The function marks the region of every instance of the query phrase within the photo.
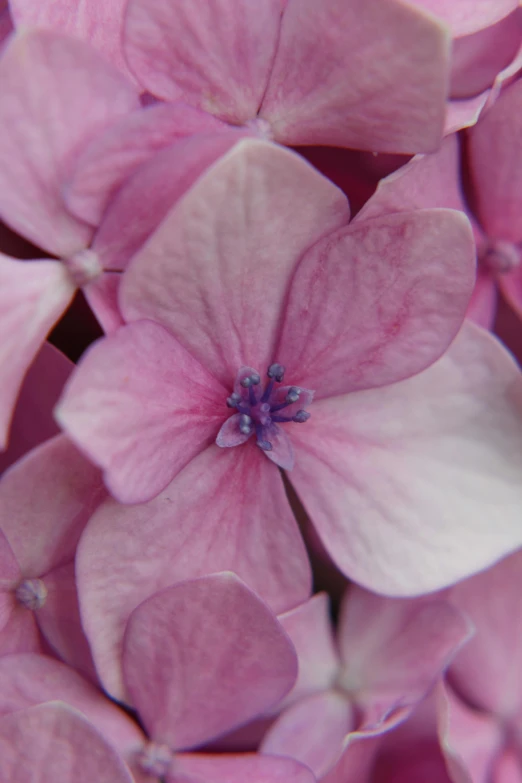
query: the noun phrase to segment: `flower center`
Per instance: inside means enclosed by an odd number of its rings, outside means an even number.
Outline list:
[[[103,270],[97,254],[93,251],[89,249],[84,249],[67,258],[62,259],[70,274],[76,286],[80,288],[84,286],[102,274]]]
[[[142,771],[146,774],[154,777],[161,778],[168,774],[170,768],[174,757],[172,752],[167,745],[150,742],[141,749],[138,755],[138,763]]]
[[[504,240],[489,240],[482,248],[479,254],[480,265],[492,274],[506,274],[511,272],[519,266],[521,261],[520,252],[519,248],[512,243]]]
[[[242,367],[238,373],[233,392],[227,399],[227,406],[238,411],[223,424],[216,440],[217,445],[221,447],[237,446],[245,442],[251,435],[255,435],[257,446],[265,452],[269,453],[270,458],[282,467],[289,469],[288,459],[279,456],[278,452],[284,450],[289,451],[290,447],[279,425],[290,422],[303,423],[309,419],[311,414],[304,408],[312,402],[314,392],[295,386],[282,386],[285,370],[282,365],[275,363],[270,365],[267,371],[268,380],[263,387],[258,371],[248,367]]]
[[[46,601],[48,592],[44,582],[40,579],[37,578],[33,579],[27,579],[21,582],[16,589],[15,594],[16,598],[20,604],[29,609],[34,611],[43,607]]]

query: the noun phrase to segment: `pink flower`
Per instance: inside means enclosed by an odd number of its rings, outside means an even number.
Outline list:
[[[434,18],[394,0],[325,0],[319,4],[311,0],[260,0],[254,4],[240,0],[212,0],[195,5],[189,0],[129,0],[123,24],[123,46],[128,64],[143,88],[163,100],[185,100],[235,125],[253,124],[260,133],[284,144],[323,144],[383,151],[406,152],[433,150],[440,141],[444,117],[449,54],[447,32]]]
[[[463,214],[444,210],[392,213],[346,225],[347,205],[342,195],[294,154],[265,142],[244,140],[208,172],[172,210],[123,275],[119,305],[128,325],[93,346],[75,371],[58,408],[58,418],[75,442],[104,470],[107,485],[120,502],[142,503],[162,492],[152,503],[127,509],[110,502],[91,520],[78,564],[86,620],[98,589],[117,597],[172,584],[180,572],[183,578],[219,569],[232,569],[280,611],[306,599],[285,572],[294,568],[302,587],[307,567],[276,463],[295,450],[295,465],[288,475],[333,559],[344,572],[371,588],[404,596],[435,589],[475,571],[521,543],[517,514],[521,419],[519,402],[512,397],[521,382],[518,368],[489,335],[467,326],[444,357],[422,374],[447,347],[460,325],[472,285],[473,248],[469,226]],[[275,422],[282,427],[260,433],[273,449],[258,448],[254,435],[241,445],[220,448],[215,439],[232,412],[227,406],[240,367],[253,368],[261,378],[274,363],[285,365],[285,385],[316,392],[308,421]],[[246,437],[237,418],[225,426],[240,442]],[[247,425],[263,427],[260,408],[253,406]],[[131,566],[144,557],[146,565],[138,575]],[[490,537],[492,506],[495,510],[495,541]],[[496,418],[496,438],[491,437],[490,417]]]

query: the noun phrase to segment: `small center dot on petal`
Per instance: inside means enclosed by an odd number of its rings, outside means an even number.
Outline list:
[[[103,271],[98,255],[91,249],[84,249],[67,258],[63,258],[62,261],[68,270],[76,286],[80,288],[86,285],[101,275]]]
[[[170,748],[166,745],[153,742],[149,742],[139,751],[137,761],[140,768],[144,773],[152,777],[161,778],[168,774],[174,758],[174,755]]]
[[[44,606],[47,598],[48,592],[44,582],[39,578],[23,580],[18,586],[15,591],[16,598],[20,604],[32,611],[38,610]]]

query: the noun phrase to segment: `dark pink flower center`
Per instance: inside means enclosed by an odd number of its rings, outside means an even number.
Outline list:
[[[34,611],[43,607],[46,601],[48,592],[44,583],[41,579],[35,578],[33,579],[27,579],[21,582],[16,589],[15,594],[19,603],[30,610]]]
[[[304,423],[310,418],[310,414],[300,404],[306,405],[311,401],[309,392],[296,386],[280,387],[284,377],[285,368],[277,362],[270,365],[267,371],[268,380],[263,388],[259,373],[245,368],[247,372],[239,372],[235,390],[227,400],[227,407],[236,409],[239,414],[237,425],[241,434],[247,437],[255,433],[257,445],[265,451],[271,451],[273,447],[271,440],[275,431],[274,425],[289,422]]]
[[[513,243],[503,240],[491,239],[482,248],[479,255],[479,259],[482,267],[493,274],[506,274],[511,272],[519,266],[521,261],[520,249]]]

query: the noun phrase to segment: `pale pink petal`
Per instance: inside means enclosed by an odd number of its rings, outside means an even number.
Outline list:
[[[522,9],[518,8],[498,22],[473,34],[458,38],[453,42],[452,56],[451,94],[453,98],[465,98],[473,96],[492,86],[497,75],[512,62],[522,41]]]
[[[189,193],[168,215],[145,247],[131,262],[121,288],[121,306],[125,319],[151,318],[163,324],[223,383],[231,386],[239,368],[245,365],[254,366],[263,376],[269,364],[279,360],[273,355],[281,314],[291,276],[302,253],[323,235],[348,222],[348,204],[342,193],[295,154],[269,143],[256,140],[243,140],[196,183]]]
[[[495,281],[490,275],[479,270],[472,296],[465,316],[478,325],[489,330],[493,328],[497,306],[497,286]]]
[[[291,440],[283,427],[272,424],[269,430],[270,443],[272,446],[271,450],[265,452],[266,457],[284,470],[292,470],[295,460],[293,448]]]
[[[438,589],[484,568],[522,544],[519,510],[522,500],[519,477],[522,469],[522,376],[513,359],[490,334],[467,322],[445,356],[428,370],[408,380],[389,387],[313,403],[313,415],[305,425],[292,425],[292,437],[297,457],[291,480],[333,560],[344,572],[367,587],[392,595],[413,595]]]
[[[84,286],[82,290],[92,310],[103,329],[108,334],[116,331],[119,327],[125,325],[119,309],[118,296],[119,285],[121,280],[121,273],[113,272],[106,272],[101,275]]]
[[[475,125],[482,111],[488,100],[489,94],[487,90],[477,96],[466,99],[448,101],[444,131],[445,136],[456,132],[462,129]]]
[[[311,771],[292,759],[253,754],[228,754],[216,755],[205,753],[193,754],[183,753],[176,756],[173,767],[167,778],[168,783],[187,783],[187,779],[204,783],[210,782],[215,783],[271,783],[315,783],[315,779]]]
[[[507,721],[522,710],[522,668],[519,663],[522,652],[522,624],[519,618],[521,611],[519,598],[522,581],[522,553],[516,553],[487,570],[455,586],[449,595],[452,602],[469,615],[476,628],[476,636],[461,652],[451,666],[451,680],[464,698],[479,707],[495,714]]]
[[[0,473],[16,461],[32,448],[58,433],[58,428],[51,413],[74,366],[75,365],[53,346],[46,342],[42,346],[33,363],[29,369],[19,392],[17,403],[11,425],[9,446],[5,452],[0,455]]]
[[[145,501],[157,495],[187,463],[215,438],[226,411],[226,390],[173,338],[160,326],[148,320],[126,326],[92,346],[84,356],[68,384],[56,412],[58,420],[70,436],[94,462],[104,469],[105,480],[109,489],[121,502],[136,503]]]
[[[362,712],[360,728],[374,727],[385,721],[390,722],[399,712],[401,718],[418,704],[440,677],[459,650],[472,636],[472,627],[463,614],[444,601],[431,598],[409,599],[383,598],[354,585],[348,591],[341,607],[338,637],[343,664],[338,680],[338,686],[342,687]]]
[[[90,241],[92,229],[66,211],[61,192],[75,156],[89,138],[138,105],[138,96],[130,84],[86,44],[45,31],[33,31],[17,33],[5,49],[0,66],[0,82],[2,93],[0,108],[0,125],[2,129],[0,140],[0,214],[9,225],[31,241],[53,254],[61,256],[72,254],[85,247]]]
[[[165,742],[177,749],[194,747],[243,724],[275,705],[293,686],[297,673],[297,658],[290,640],[266,605],[230,571],[195,580],[186,581],[155,594],[133,612],[126,627],[123,657],[124,677],[134,704],[145,726],[156,741]]]
[[[333,686],[339,670],[340,662],[334,638],[328,597],[326,593],[319,593],[300,606],[279,616],[279,620],[289,636],[297,652],[299,663],[299,670],[297,682],[288,697],[286,703],[321,690],[326,690]]]
[[[454,37],[470,34],[494,24],[508,14],[518,6],[517,0],[467,0],[408,0],[413,4],[430,12],[439,17],[451,27],[452,33]]]
[[[0,254],[0,331],[2,335],[0,354],[1,381],[0,386],[0,447],[5,447],[11,418],[21,384],[25,375],[48,333],[71,301],[76,287],[64,266],[57,261],[19,261]]]
[[[118,187],[144,162],[155,153],[183,137],[201,133],[218,132],[229,128],[212,116],[178,101],[172,104],[156,104],[125,115],[92,141],[79,155],[72,174],[72,180],[67,186],[64,195],[68,207],[73,214],[94,226],[100,222],[107,203]]]
[[[117,752],[81,714],[58,702],[50,702],[0,718],[0,779],[1,783],[87,783],[133,783],[130,772]]]
[[[111,202],[93,242],[93,247],[103,262],[104,268],[120,270],[125,268],[130,258],[138,251],[174,205],[194,183],[205,170],[232,147],[239,139],[246,135],[243,131],[230,130],[226,133],[215,133],[208,135],[196,135],[180,141],[159,152],[141,166],[122,187]],[[121,230],[122,225],[126,225],[126,231]]]
[[[243,0],[222,0],[196,5],[189,0],[178,0],[174,4],[164,0],[129,0],[124,31],[125,52],[130,66],[141,83],[150,92],[163,99],[175,100],[182,95],[188,101],[211,113],[236,124],[241,124],[255,117],[264,94],[277,43],[282,9],[281,0],[258,0],[254,3]]]
[[[286,144],[323,144],[376,151],[412,153],[437,149],[442,137],[449,65],[449,39],[446,28],[416,9],[392,0],[324,0],[320,3],[310,0],[288,0],[283,16],[277,55],[259,115],[269,122],[275,139]]]
[[[134,721],[122,710],[114,704],[100,691],[70,667],[48,656],[32,654],[19,654],[0,658],[0,715],[4,715],[54,700],[58,700],[83,713],[98,729],[121,753],[140,745],[143,741],[143,734]]]
[[[53,570],[44,577],[44,582],[47,593],[45,604],[35,612],[36,621],[41,632],[50,646],[60,658],[90,678],[94,682],[98,682],[88,642],[84,634],[80,618],[75,580],[74,563],[70,563]]]
[[[108,0],[102,3],[85,3],[81,0],[40,0],[36,3],[31,0],[9,0],[14,21],[17,27],[35,27],[53,30],[84,40],[99,51],[116,67],[130,77],[121,48],[121,30],[126,0]]]
[[[125,508],[110,500],[94,514],[81,540],[77,556],[77,574],[83,623],[90,640],[99,675],[108,691],[119,699],[124,697],[121,675],[121,639],[129,615],[141,602],[157,591],[183,580],[227,569],[235,572],[277,612],[286,611],[309,597],[311,576],[307,556],[278,471],[253,443],[233,449],[222,449],[212,446],[191,462],[163,493],[147,504]]]
[[[25,577],[42,577],[52,568],[68,562],[73,558],[79,536],[94,509],[104,496],[99,471],[89,463],[62,434],[36,448],[4,474],[0,482],[0,525],[13,550]]]
[[[444,139],[439,150],[432,154],[416,156],[405,165],[386,177],[380,180],[375,193],[366,203],[355,218],[355,223],[379,216],[384,216],[390,213],[430,208],[447,208],[465,211],[461,185],[459,140],[455,133]]]
[[[337,762],[341,755],[345,738],[354,727],[355,721],[349,699],[340,693],[331,690],[304,698],[285,710],[269,730],[261,745],[261,752],[290,757],[308,766],[319,780]]]
[[[484,230],[489,236],[517,243],[522,240],[522,156],[521,152],[522,126],[522,82],[515,82],[504,91],[490,109],[483,114],[479,122],[469,132],[469,148],[472,174],[479,215]]]
[[[445,351],[461,325],[474,283],[475,249],[468,220],[463,214],[447,210],[419,210],[358,221],[320,241],[305,255],[293,279],[279,346],[275,353],[277,360],[286,366],[287,378],[297,385],[315,389],[315,399],[392,383],[419,372],[434,362]],[[314,417],[315,402],[310,411]]]
[[[492,764],[500,749],[503,742],[501,726],[490,716],[483,712],[470,709],[449,689],[439,685],[438,690],[439,735],[441,748],[444,754],[448,771],[453,783],[489,783]],[[495,783],[501,782],[495,779]]]

